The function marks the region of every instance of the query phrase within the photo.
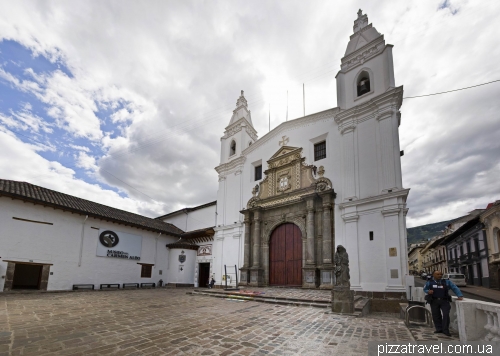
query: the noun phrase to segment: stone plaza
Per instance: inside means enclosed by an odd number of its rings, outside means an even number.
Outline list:
[[[370,314],[364,317],[345,316],[332,314],[328,308],[301,307],[191,295],[192,288],[102,291],[47,293],[5,293],[0,296],[0,355],[205,355],[324,355],[331,354],[354,355],[366,355],[369,341],[385,341],[451,340],[447,338],[439,339],[430,328],[418,327],[410,329],[394,314]],[[328,291],[307,291],[280,289],[279,293],[294,296],[301,292],[318,294],[310,299]],[[265,293],[272,294],[272,289],[263,289]]]

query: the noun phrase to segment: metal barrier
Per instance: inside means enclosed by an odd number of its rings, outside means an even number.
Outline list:
[[[235,273],[236,283],[235,288],[228,288],[227,281],[228,280],[227,275],[228,277],[226,265],[224,265],[224,272],[226,277],[225,280],[225,286],[224,290],[228,291],[235,290],[233,291],[238,291],[239,290],[238,285],[238,276],[237,272],[238,272],[236,264],[234,267],[235,269]]]
[[[424,306],[416,305],[411,305],[413,306],[408,306],[405,310],[405,322],[406,326],[409,326],[410,324],[409,315],[410,317],[410,310],[415,309],[421,309],[425,310],[426,321],[425,321],[428,326],[431,327],[433,326],[432,316],[430,311],[426,308]]]

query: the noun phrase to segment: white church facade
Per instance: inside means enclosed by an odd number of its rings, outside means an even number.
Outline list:
[[[349,254],[351,290],[368,292],[404,292],[407,271],[406,240],[406,201],[409,190],[402,186],[399,137],[403,88],[395,86],[392,47],[360,11],[337,76],[337,107],[283,123],[259,139],[253,125],[250,109],[242,91],[221,141],[220,164],[215,168],[220,177],[216,204],[195,210],[214,220],[213,233],[207,240],[192,239],[198,246],[210,246],[212,256],[200,263],[210,263],[210,273],[220,284],[227,274],[234,286],[237,276],[239,285],[260,286],[295,286],[330,289],[334,281],[333,259],[336,246],[343,245]],[[206,273],[201,278],[199,269],[195,264],[193,284],[204,286]],[[176,212],[159,218],[175,224]]]
[[[35,289],[54,290],[71,289],[73,284],[90,284],[157,283],[161,280],[166,285],[204,287],[213,276],[217,286],[274,286],[331,289],[335,282],[334,252],[338,245],[344,246],[349,256],[351,289],[359,293],[384,292],[402,296],[405,292],[405,278],[407,274],[406,217],[406,201],[409,191],[402,186],[399,137],[403,88],[395,86],[392,49],[360,10],[337,76],[337,107],[284,122],[259,139],[253,124],[250,109],[242,91],[221,140],[220,163],[216,166],[219,182],[216,200],[193,208],[186,208],[153,219],[126,212],[22,182],[0,180],[0,291],[28,285]]]

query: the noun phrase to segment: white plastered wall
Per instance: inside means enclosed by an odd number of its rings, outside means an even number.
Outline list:
[[[169,248],[168,251],[169,258],[168,260],[167,283],[178,284],[194,284],[196,257],[197,251],[188,249],[176,248]],[[186,256],[185,262],[180,263],[179,259],[179,255],[183,255],[182,254]]]
[[[165,244],[174,242],[177,238],[157,233],[92,218],[88,218],[83,226],[85,216],[64,211],[11,199],[4,197],[0,197],[0,276],[0,291],[3,291],[7,264],[4,260],[53,264],[50,268],[51,274],[48,281],[48,290],[71,290],[73,284],[94,284],[97,289],[100,284],[117,283],[144,283],[157,282],[161,279],[166,282],[165,273],[167,269],[168,256]],[[96,256],[99,229],[117,231],[142,236],[141,261]],[[151,278],[141,278],[141,267],[137,262],[154,264]],[[11,219],[14,217],[25,219],[52,223],[53,225],[35,223]],[[82,230],[82,224],[84,234],[81,265],[79,267],[80,246]]]

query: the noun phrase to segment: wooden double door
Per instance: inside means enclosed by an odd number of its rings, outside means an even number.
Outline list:
[[[270,238],[269,249],[269,284],[277,286],[302,286],[302,237],[300,229],[295,224],[287,223],[279,226],[274,230]]]

